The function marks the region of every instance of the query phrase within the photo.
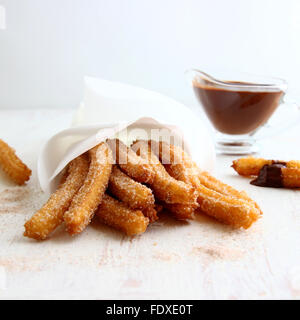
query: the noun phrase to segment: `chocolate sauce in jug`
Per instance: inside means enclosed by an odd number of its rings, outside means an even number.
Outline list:
[[[251,133],[266,122],[277,108],[279,104],[280,99],[283,95],[283,91],[250,91],[234,90],[225,88],[215,87],[203,84],[199,84],[196,80],[193,84],[194,91],[196,95],[203,107],[208,117],[216,129],[222,133],[236,135]],[[228,82],[228,84],[235,84],[256,85],[241,82]]]

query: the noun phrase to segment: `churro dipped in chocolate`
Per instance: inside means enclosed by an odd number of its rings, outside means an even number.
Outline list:
[[[300,161],[294,161],[296,160],[288,161],[268,160],[260,158],[249,157],[245,158],[242,158],[234,161],[232,166],[237,173],[244,176],[253,176],[258,177],[253,180],[250,183],[257,186],[267,187],[282,188],[300,188]]]

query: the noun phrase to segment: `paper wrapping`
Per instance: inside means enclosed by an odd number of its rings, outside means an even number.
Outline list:
[[[48,193],[53,192],[57,187],[59,174],[70,161],[108,138],[113,138],[117,137],[127,144],[138,138],[145,139],[152,137],[154,132],[156,138],[161,138],[165,140],[166,136],[171,135],[175,137],[178,144],[184,143],[185,149],[203,170],[212,171],[215,165],[215,152],[213,142],[208,130],[200,118],[192,110],[180,103],[161,94],[140,88],[120,83],[108,81],[90,77],[85,77],[84,99],[74,117],[72,127],[64,130],[51,137],[45,144],[39,156],[38,163],[38,178],[42,190]]]

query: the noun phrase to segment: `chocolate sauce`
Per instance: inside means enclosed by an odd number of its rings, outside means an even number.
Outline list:
[[[257,178],[250,182],[252,185],[264,187],[270,187],[279,188],[284,187],[283,183],[282,168],[286,167],[286,163],[284,162],[275,161],[270,165],[266,165],[262,167]]]
[[[200,84],[195,80],[193,84],[194,91],[196,95],[203,107],[208,117],[216,129],[223,133],[237,135],[251,133],[266,122],[277,108],[283,91],[245,91],[233,90],[205,85]],[[254,85],[254,84],[231,82],[227,83]]]

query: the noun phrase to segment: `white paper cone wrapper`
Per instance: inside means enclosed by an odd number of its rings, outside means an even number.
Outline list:
[[[57,186],[59,174],[70,161],[108,138],[118,137],[124,142],[128,144],[137,138],[142,139],[150,138],[150,132],[155,135],[168,141],[165,137],[171,134],[180,145],[184,143],[186,150],[203,170],[212,171],[215,165],[215,152],[213,142],[208,130],[199,117],[187,107],[180,103],[161,94],[140,88],[90,77],[86,77],[84,99],[73,120],[73,127],[58,133],[47,141],[38,159],[38,176],[41,188],[46,192],[53,192]]]

